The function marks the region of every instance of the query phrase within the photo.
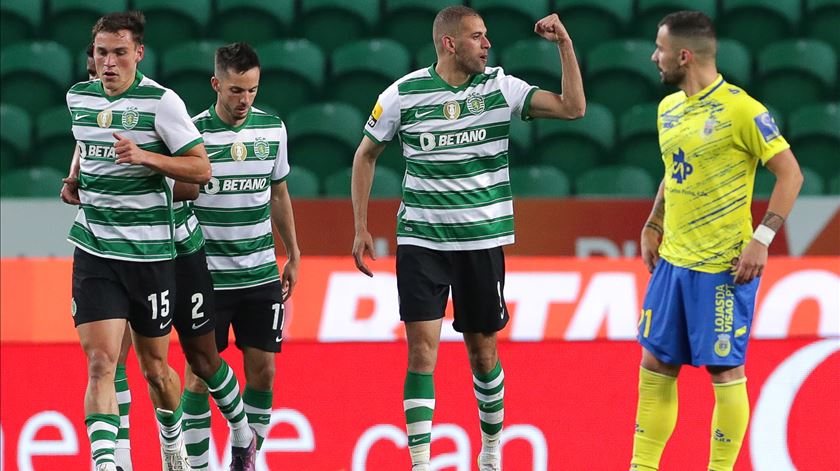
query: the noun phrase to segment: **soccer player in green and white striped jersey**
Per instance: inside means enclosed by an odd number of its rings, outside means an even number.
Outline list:
[[[180,434],[180,424],[172,412],[178,410],[180,386],[178,375],[166,364],[171,326],[169,301],[175,294],[172,195],[165,178],[200,184],[210,179],[210,166],[200,135],[191,121],[179,96],[139,73],[137,64],[143,57],[144,18],[141,12],[111,13],[99,19],[93,29],[94,59],[99,80],[78,83],[67,92],[67,100],[80,159],[80,169],[77,183],[80,209],[68,239],[77,247],[74,254],[72,302],[74,320],[88,363],[88,385],[85,397],[86,422],[96,471],[117,471],[114,455],[119,420],[114,383],[116,362],[127,320],[133,331],[135,349],[156,409],[169,412],[160,424],[164,470],[187,469]]]
[[[126,323],[118,359],[114,380],[120,423],[116,439],[115,458],[117,471],[133,471],[130,451],[129,422],[129,412],[131,401],[131,396],[126,373],[126,360],[131,347],[131,327]],[[78,193],[78,178],[80,167],[79,147],[75,146],[68,177],[63,180],[63,185],[60,194],[61,200],[68,204],[77,205],[81,204]],[[86,65],[89,81],[97,80],[96,66],[93,55],[95,46],[91,42],[86,49]]]
[[[557,44],[562,68],[562,95],[537,89],[495,67],[485,67],[490,44],[482,17],[466,6],[452,6],[439,11],[432,28],[438,61],[432,66],[412,72],[388,87],[378,98],[353,162],[352,193],[356,231],[353,250],[358,270],[373,276],[363,259],[364,252],[373,256],[373,242],[366,226],[369,195],[376,161],[386,143],[398,134],[406,161],[402,203],[397,216],[397,278],[401,318],[405,323],[408,346],[408,368],[404,388],[404,405],[409,449],[414,471],[429,471],[432,419],[435,403],[433,376],[444,310],[451,285],[455,316],[454,329],[463,333],[473,373],[474,392],[478,402],[482,444],[477,463],[481,471],[500,470],[500,441],[503,422],[504,375],[496,349],[496,332],[504,328],[509,318],[504,300],[504,256],[501,247],[514,242],[513,207],[508,175],[508,135],[513,114],[526,118],[576,119],[584,115],[585,103],[581,77],[570,37],[555,13],[536,22],[535,33]]]
[[[193,205],[206,240],[207,259],[215,291],[216,315],[216,342],[220,351],[227,347],[230,327],[234,329],[237,347],[243,352],[246,383],[243,399],[249,422],[257,434],[257,448],[261,446],[269,427],[272,407],[275,355],[281,348],[284,309],[283,302],[289,297],[296,282],[300,253],[296,239],[292,209],[285,179],[289,171],[286,146],[286,130],[281,120],[252,106],[259,85],[260,69],[257,53],[246,43],[235,43],[220,48],[216,51],[214,76],[210,81],[217,94],[217,103],[193,118],[208,148],[214,174]],[[207,418],[185,428],[190,463],[194,469],[206,469],[210,429],[206,387],[187,368],[184,397],[185,414]],[[278,269],[274,247],[272,222],[277,229],[287,253],[288,259],[281,273]]]
[[[174,235],[177,257],[175,266],[177,291],[173,324],[178,332],[188,364],[207,385],[217,406],[228,421],[231,429],[232,461],[231,470],[246,469],[245,463],[255,459],[256,438],[248,424],[241,398],[239,384],[226,362],[220,357],[216,348],[214,315],[213,288],[203,247],[204,239],[191,207],[186,201],[197,199],[199,192],[198,184],[188,184],[167,179],[167,183],[171,185],[173,197]],[[130,453],[128,409],[130,404],[130,393],[125,372],[126,358],[131,344],[130,329],[127,324],[119,355],[115,379],[120,422],[115,451],[117,471],[129,471],[133,469]],[[70,173],[61,192],[62,200],[70,204],[80,204],[78,196],[78,179],[80,156],[77,148],[71,164]],[[88,48],[88,71],[90,80],[97,79],[92,44]],[[183,424],[186,431],[193,422],[184,419]],[[173,415],[177,416],[182,413],[179,409]]]

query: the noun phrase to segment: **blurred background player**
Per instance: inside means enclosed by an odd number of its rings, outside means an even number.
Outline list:
[[[643,306],[638,338],[643,347],[639,384],[639,395],[631,470],[657,470],[662,451],[674,428],[678,409],[676,378],[682,364],[707,367],[714,387],[715,405],[712,420],[709,471],[732,470],[750,418],[744,364],[758,284],[768,256],[768,246],[790,212],[803,180],[798,163],[767,109],[741,89],[726,82],[716,69],[716,32],[710,19],[701,12],[684,11],[669,14],[660,22],[652,60],[659,69],[662,82],[682,89],[660,101],[658,112],[659,143],[666,170],[650,216],[641,233],[642,258],[652,274]],[[755,172],[759,161],[777,177],[766,214],[753,233],[750,209]]]
[[[244,43],[234,43],[216,50],[214,75],[210,84],[217,94],[217,103],[193,118],[208,148],[213,176],[194,203],[194,210],[206,239],[207,260],[215,291],[216,317],[216,343],[220,352],[227,348],[229,331],[232,325],[237,347],[243,352],[246,383],[243,399],[249,422],[257,434],[257,449],[261,446],[268,428],[272,409],[275,354],[281,350],[285,300],[289,298],[296,282],[300,253],[296,239],[291,201],[285,179],[289,172],[286,128],[281,120],[252,106],[259,87],[260,67],[258,56],[252,47]],[[190,463],[194,469],[207,469],[210,424],[206,385],[195,377],[193,369],[187,368],[183,400],[186,418],[200,418],[185,427]],[[281,275],[277,265],[271,224],[278,230],[288,258]]]
[[[367,229],[367,208],[376,160],[388,142],[398,133],[407,164],[397,230],[397,278],[401,318],[405,323],[408,351],[408,368],[404,388],[404,407],[412,470],[429,471],[432,420],[435,403],[433,375],[446,303],[451,285],[455,314],[454,329],[463,333],[473,373],[474,392],[478,402],[482,441],[478,462],[480,470],[500,470],[500,439],[504,414],[504,374],[496,349],[496,334],[510,320],[504,300],[504,254],[501,246],[514,243],[512,198],[508,178],[508,127],[514,113],[525,119],[540,118],[576,119],[584,115],[585,101],[580,72],[570,37],[555,13],[537,22],[533,31],[557,45],[562,66],[562,95],[538,89],[496,67],[486,67],[490,44],[482,17],[469,7],[455,6],[440,10],[433,23],[433,38],[437,54],[437,64],[408,74],[387,88],[378,98],[353,161],[352,194],[356,232],[353,248],[357,269],[372,277],[362,257],[366,253],[373,257],[373,240]]]
[[[171,322],[169,300],[175,293],[174,255],[170,213],[172,201],[166,189],[165,177],[201,184],[209,179],[210,168],[201,137],[189,119],[184,104],[176,94],[144,76],[136,68],[143,55],[144,16],[138,12],[111,13],[99,19],[93,29],[94,58],[98,80],[77,83],[66,95],[73,122],[72,131],[77,142],[80,160],[77,187],[81,208],[67,240],[76,245],[73,268],[73,316],[88,365],[88,385],[85,396],[86,424],[96,471],[116,471],[114,448],[120,423],[114,385],[116,367],[127,319],[131,324],[134,346],[158,416],[165,470],[187,469],[178,411],[180,379],[167,363]]]

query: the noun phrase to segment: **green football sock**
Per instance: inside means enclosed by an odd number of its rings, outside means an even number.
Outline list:
[[[485,374],[473,373],[474,392],[478,402],[482,442],[483,447],[498,447],[504,418],[504,372],[499,361],[492,370]]]
[[[193,470],[206,470],[209,465],[209,445],[211,433],[211,414],[208,399],[209,393],[195,393],[185,389],[182,397],[183,415],[182,422],[184,439],[188,456],[188,462]]]
[[[430,461],[430,449],[432,422],[435,405],[434,382],[432,373],[421,373],[408,371],[406,377],[404,385],[404,399],[403,404],[405,415],[409,450],[411,457],[412,465],[427,463]]]
[[[254,389],[247,385],[242,397],[245,407],[248,422],[257,434],[257,449],[260,449],[265,438],[269,427],[272,409],[273,391],[262,391]]]
[[[85,422],[90,443],[92,459],[96,465],[107,463],[115,463],[115,455],[114,457],[115,444],[120,422],[119,416],[115,414],[91,414],[85,417]]]

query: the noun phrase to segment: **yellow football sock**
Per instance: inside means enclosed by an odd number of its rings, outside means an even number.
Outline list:
[[[678,409],[677,378],[653,372],[644,368],[640,367],[639,380],[639,395],[636,419],[636,428],[634,436],[633,457],[631,463],[631,470],[641,470],[645,471],[658,469],[662,452],[676,425]]]
[[[715,471],[727,471],[732,470],[738,456],[747,427],[749,421],[750,409],[746,386],[746,377],[726,383],[714,384],[714,392],[716,401],[712,418],[711,433],[710,457],[708,469]]]

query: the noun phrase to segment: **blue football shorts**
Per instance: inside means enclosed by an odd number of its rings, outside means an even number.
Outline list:
[[[650,280],[643,305],[637,338],[642,345],[661,361],[670,364],[680,364],[724,366],[736,366],[744,364],[755,304],[755,299],[759,278],[754,279],[748,284],[734,285],[734,276],[728,271],[717,273],[706,273],[675,266],[660,257]]]

